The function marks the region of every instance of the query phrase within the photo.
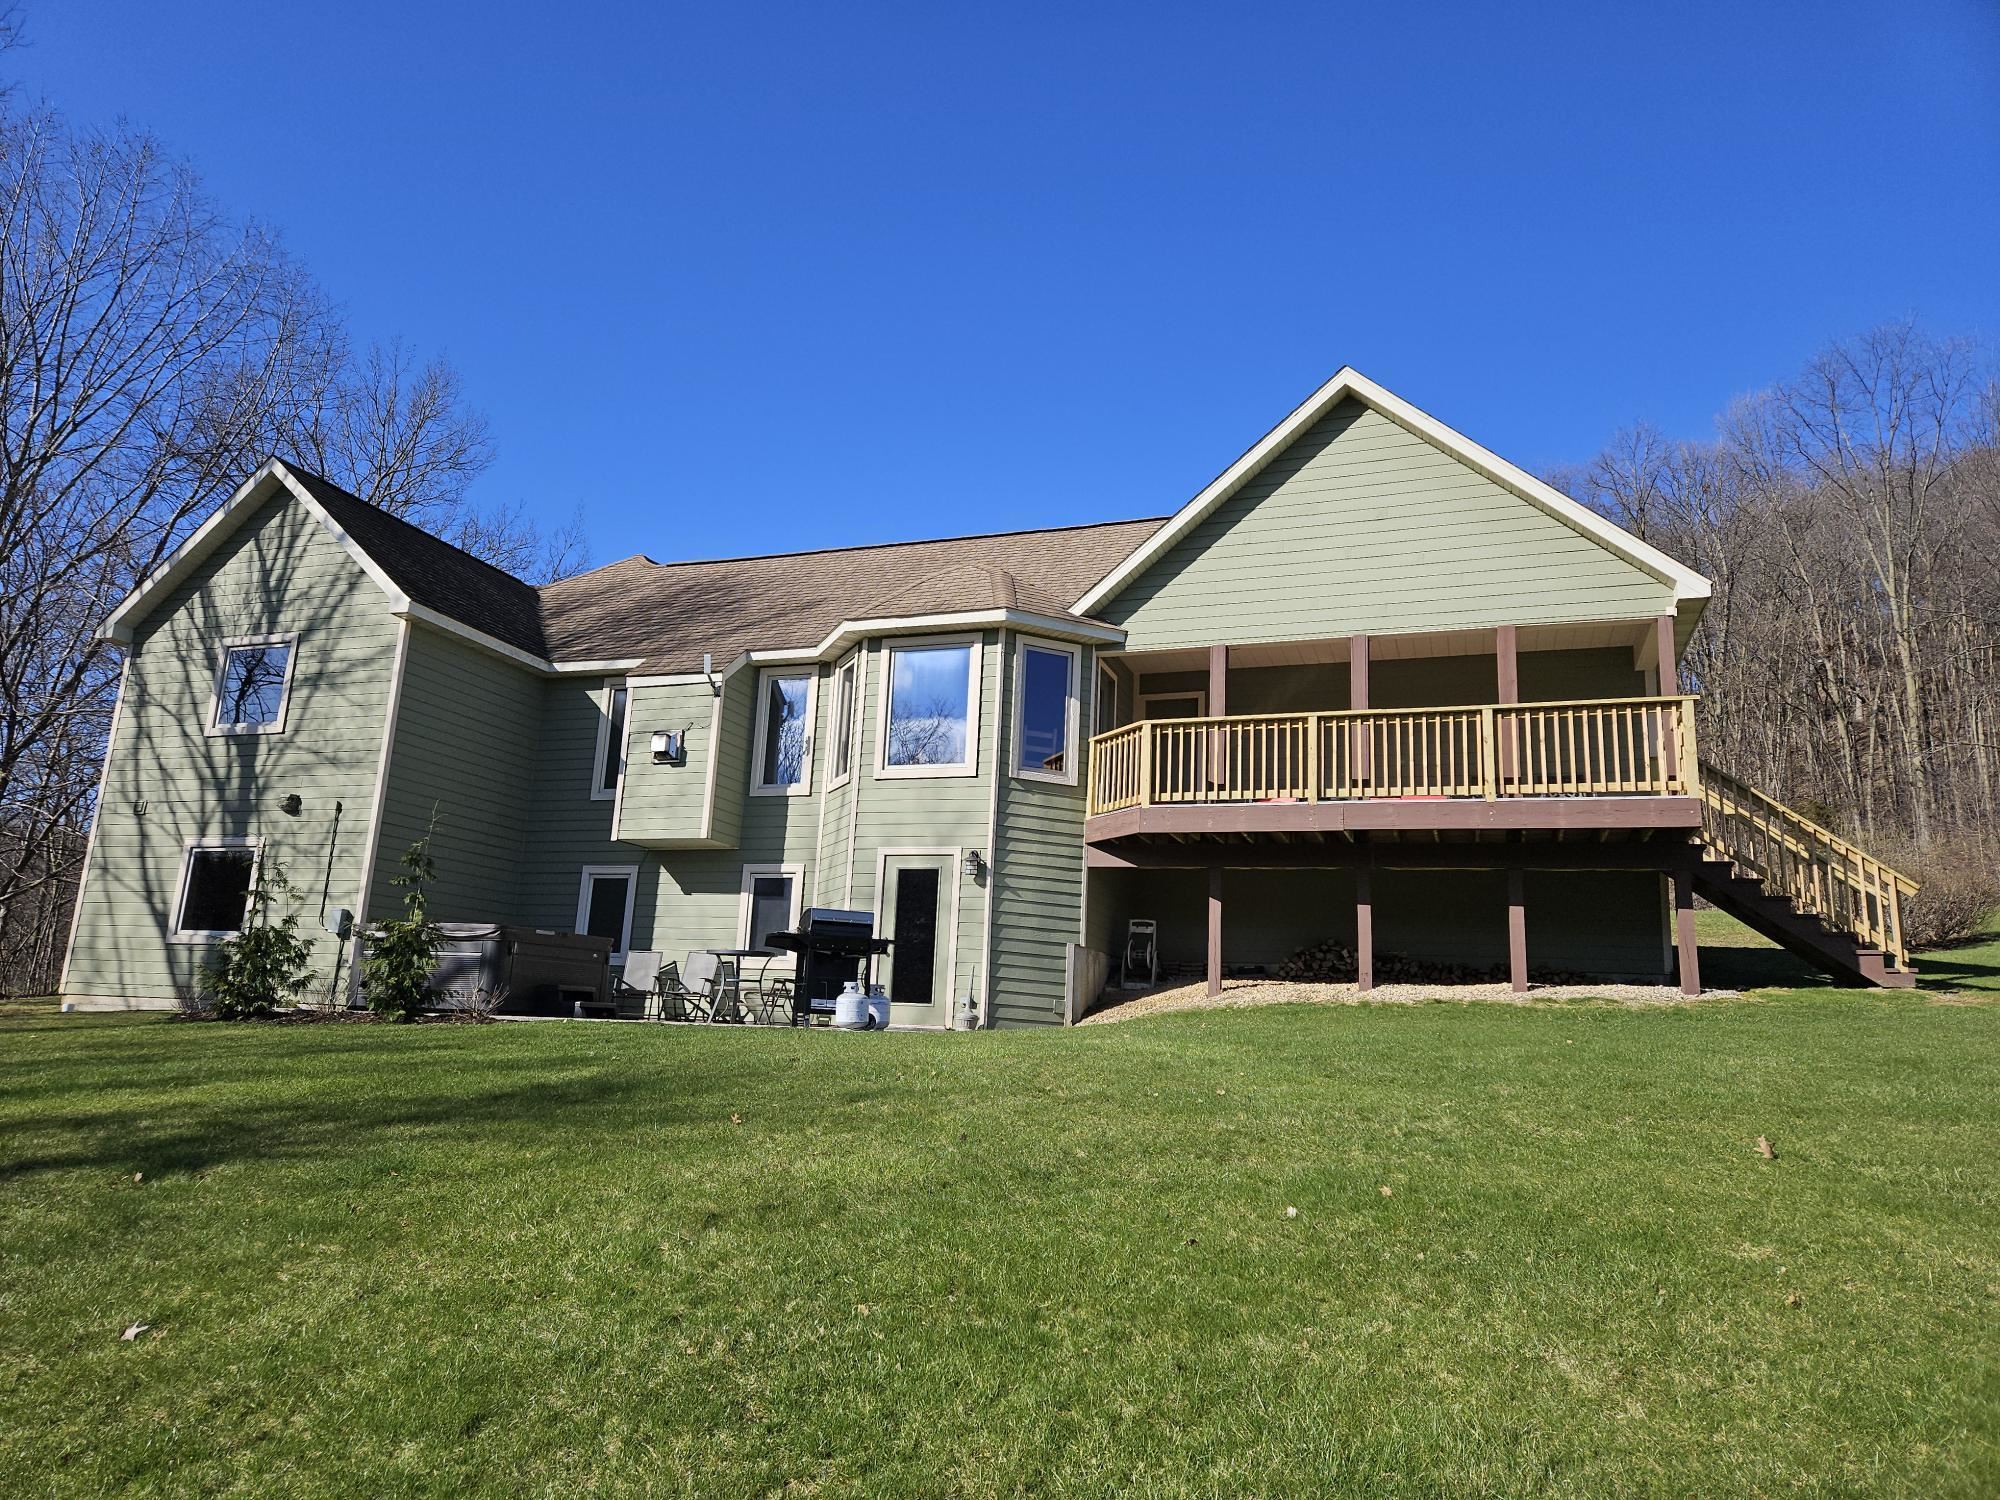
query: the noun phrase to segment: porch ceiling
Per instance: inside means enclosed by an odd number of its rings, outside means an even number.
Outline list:
[[[1645,619],[1520,626],[1517,635],[1517,650],[1525,652],[1628,646],[1641,651],[1649,646],[1656,621]],[[1369,654],[1373,662],[1467,655],[1492,655],[1496,648],[1494,630],[1486,628],[1425,633],[1370,635]],[[1349,659],[1350,643],[1347,638],[1229,645],[1230,666],[1244,668],[1344,663]],[[1150,652],[1100,653],[1146,672],[1206,671],[1208,663],[1207,651],[1201,647]]]

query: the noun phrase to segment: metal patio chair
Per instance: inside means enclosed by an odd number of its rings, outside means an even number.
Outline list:
[[[657,979],[661,968],[662,954],[652,950],[632,950],[627,954],[620,973],[611,979],[610,994],[615,1006],[623,1002],[638,1001],[641,1018],[650,1018],[655,1004]]]

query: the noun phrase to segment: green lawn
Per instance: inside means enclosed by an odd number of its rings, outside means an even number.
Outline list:
[[[1200,1013],[1057,1034],[852,1036],[596,1025],[251,1028],[13,1010],[0,1024],[0,1465],[7,1494],[738,1494],[1991,1495],[2000,1491],[2000,1004],[1942,1004],[1936,995],[1808,991],[1686,1007],[1341,1006]],[[1998,944],[1959,955],[1963,982],[2000,977]]]

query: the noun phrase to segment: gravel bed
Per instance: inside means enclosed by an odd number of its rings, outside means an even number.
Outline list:
[[[1634,1007],[1684,1005],[1708,1000],[1742,998],[1740,991],[1710,988],[1697,997],[1683,996],[1677,986],[1608,983],[1534,985],[1524,994],[1516,994],[1508,983],[1442,984],[1379,984],[1365,995],[1354,983],[1260,980],[1226,980],[1221,997],[1209,997],[1204,980],[1131,995],[1129,999],[1112,992],[1098,1009],[1085,1016],[1079,1024],[1100,1024],[1172,1012],[1280,1004],[1412,1004],[1435,1001],[1467,1001],[1529,1006],[1579,1000],[1593,1000]]]

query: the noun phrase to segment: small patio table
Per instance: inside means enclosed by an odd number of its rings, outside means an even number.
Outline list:
[[[708,1019],[711,1024],[727,1020],[741,1021],[747,1018],[743,1003],[744,965],[749,961],[760,961],[756,976],[749,986],[761,993],[771,963],[782,956],[776,952],[761,949],[701,950],[714,956],[718,961],[709,989],[711,1005]],[[722,1011],[725,994],[734,1001],[735,1016],[725,1016]]]

